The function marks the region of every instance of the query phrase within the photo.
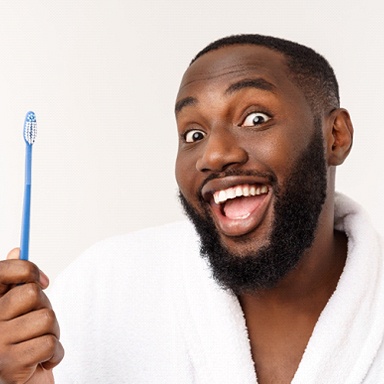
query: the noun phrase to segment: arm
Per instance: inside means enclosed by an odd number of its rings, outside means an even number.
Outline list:
[[[49,301],[43,290],[48,286],[49,282],[47,277],[32,263],[21,260],[10,260],[19,258],[19,249],[14,249],[8,256],[8,260],[0,261],[0,384],[20,384],[24,383],[33,384],[50,384],[54,382],[51,370],[63,359],[64,351],[59,341],[60,333],[58,323]]]

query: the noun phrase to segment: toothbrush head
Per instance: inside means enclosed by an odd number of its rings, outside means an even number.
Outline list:
[[[26,114],[26,116],[24,124],[24,138],[25,142],[29,145],[32,145],[35,141],[37,132],[37,128],[36,117],[34,112],[31,111]]]

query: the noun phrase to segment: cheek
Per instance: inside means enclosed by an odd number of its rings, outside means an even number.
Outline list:
[[[181,153],[179,152],[176,158],[175,167],[175,174],[177,183],[182,194],[187,198],[196,193],[198,186],[198,177],[196,167],[196,161],[191,154]]]
[[[300,145],[284,135],[277,135],[271,132],[266,132],[265,135],[260,135],[257,139],[244,142],[244,146],[249,155],[249,160],[255,168],[260,168],[259,170],[269,171],[275,174],[279,178],[285,175],[292,166],[301,150]]]

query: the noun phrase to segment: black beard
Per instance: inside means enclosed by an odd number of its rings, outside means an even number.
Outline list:
[[[241,255],[230,252],[222,243],[210,213],[202,203],[205,215],[200,215],[185,198],[180,191],[179,198],[187,215],[193,223],[200,238],[200,254],[209,261],[214,278],[223,288],[232,290],[237,295],[275,287],[278,282],[297,266],[304,253],[313,243],[320,213],[326,197],[327,182],[326,173],[326,165],[320,121],[315,122],[315,132],[311,141],[296,163],[289,177],[283,186],[275,188],[274,220],[268,243],[259,249],[247,251]]]

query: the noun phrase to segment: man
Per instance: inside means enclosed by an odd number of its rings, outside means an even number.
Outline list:
[[[360,207],[344,196],[335,193],[335,167],[343,162],[351,149],[353,130],[348,112],[340,107],[337,81],[329,64],[311,49],[284,40],[256,35],[241,35],[218,40],[199,53],[184,74],[175,106],[179,138],[176,172],[181,201],[194,226],[182,222],[110,239],[94,246],[59,277],[52,298],[62,330],[62,339],[67,356],[54,372],[58,383],[342,383],[384,383],[384,309],[383,270],[380,241]],[[5,297],[23,285],[8,290]]]

